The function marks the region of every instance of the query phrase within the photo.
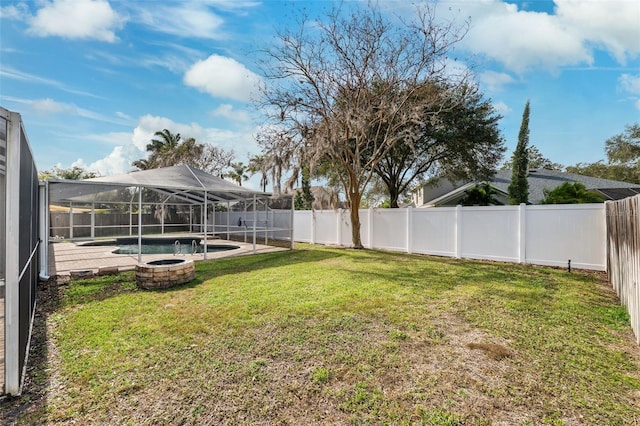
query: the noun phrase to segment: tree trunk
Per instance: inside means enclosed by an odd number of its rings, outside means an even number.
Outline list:
[[[353,249],[363,249],[360,232],[361,227],[359,215],[359,209],[361,197],[358,192],[349,192],[350,213]]]
[[[387,188],[389,189],[390,201],[390,207],[393,208],[399,208],[398,202],[399,196],[399,195],[398,191],[394,188]]]

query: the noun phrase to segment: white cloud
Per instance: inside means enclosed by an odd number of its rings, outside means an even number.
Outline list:
[[[128,120],[132,120],[132,117],[122,112],[118,111],[114,114],[119,117]]]
[[[234,10],[241,9],[258,6],[262,3],[258,1],[227,0],[201,0],[201,2],[206,3],[219,9],[224,10]]]
[[[619,63],[624,64],[628,58],[637,56],[640,52],[640,2],[632,0],[587,1],[565,0],[555,0],[556,6],[556,15],[561,22],[578,30],[585,41],[601,45],[616,58]]]
[[[131,141],[131,132],[108,132],[110,133],[96,134],[92,134],[78,135],[76,139],[94,141],[104,143],[111,145],[128,145]]]
[[[520,73],[532,68],[554,69],[560,66],[584,63],[592,63],[593,59],[588,49],[584,46],[580,37],[575,31],[561,24],[556,17],[545,13],[519,11],[516,5],[504,3],[497,0],[491,0],[484,2],[455,3],[460,6],[464,15],[471,15],[472,27],[469,33],[462,42],[463,46],[474,52],[483,54],[494,60],[503,64],[509,69]]]
[[[216,55],[214,54],[203,60],[197,62],[191,66],[184,76],[184,83],[201,91],[216,97],[233,99],[241,101],[249,101],[257,91],[261,81],[260,77],[232,58]]]
[[[45,98],[31,101],[30,104],[34,111],[41,114],[54,114],[61,113],[74,114],[78,114],[78,110],[74,106],[54,101],[50,98]]]
[[[640,74],[637,75],[623,74],[618,78],[618,83],[621,89],[631,94],[640,96]]]
[[[481,84],[483,84],[488,90],[493,91],[501,91],[503,87],[514,82],[514,78],[510,75],[506,73],[499,72],[493,71],[486,71],[479,74],[478,78]]]
[[[180,133],[183,138],[194,137],[199,143],[210,143],[226,150],[232,150],[239,156],[256,154],[260,151],[253,136],[255,129],[249,129],[237,132],[214,128],[203,127],[196,123],[187,124],[176,122],[168,118],[148,114],[139,118],[136,127],[130,132],[118,132],[87,135],[81,136],[85,140],[104,142],[116,145],[108,155],[95,161],[81,157],[73,163],[88,170],[97,172],[103,175],[109,175],[126,173],[132,170],[132,162],[141,158],[146,158],[146,146],[154,136],[155,132],[166,128],[175,133]],[[241,162],[245,158],[240,158]]]
[[[638,99],[635,103],[636,110],[637,108],[640,112],[640,99]]]
[[[471,30],[460,45],[472,52],[482,54],[504,65],[507,69],[520,73],[533,69],[544,69],[554,71],[561,67],[582,64],[591,65],[594,61],[594,49],[604,49],[621,63],[640,54],[640,26],[638,22],[640,15],[640,2],[635,0],[595,1],[557,0],[554,14],[519,10],[517,5],[496,0],[461,2],[457,0],[444,0],[440,6],[458,10],[461,17],[471,16]]]
[[[242,122],[246,122],[250,120],[250,116],[246,111],[238,110],[234,110],[232,105],[228,104],[222,104],[210,113],[214,116],[226,118],[232,121]]]
[[[107,42],[113,42],[117,39],[114,31],[122,27],[124,20],[111,7],[108,1],[102,0],[54,0],[50,2],[46,2],[42,8],[37,11],[35,16],[30,19],[29,33],[42,37],[55,36],[72,39],[94,39]]]
[[[506,115],[512,112],[512,109],[505,103],[501,101],[493,102],[493,106],[498,113],[502,115]]]
[[[104,176],[121,174],[126,173],[134,169],[131,165],[131,158],[136,159],[140,158],[139,151],[132,145],[127,146],[116,146],[110,154],[103,158],[89,164],[84,159],[80,158],[71,164],[71,166],[78,166],[89,171],[97,172],[99,175]]]
[[[137,20],[146,25],[155,31],[175,35],[181,37],[189,37],[215,39],[221,38],[221,27],[223,23],[223,19],[208,9],[206,3],[199,1],[192,1],[188,2],[179,2],[171,5],[155,2],[142,3],[150,7],[137,9]]]
[[[43,115],[49,115],[64,114],[112,124],[126,125],[131,119],[125,119],[117,115],[114,117],[105,115],[86,109],[78,107],[73,104],[65,103],[56,101],[50,98],[36,99],[28,99],[9,97],[3,96],[3,99],[29,106],[35,113]]]
[[[28,6],[24,3],[19,3],[16,5],[11,5],[3,7],[0,7],[0,18],[3,19],[26,20],[29,15]]]
[[[29,83],[40,84],[54,87],[66,92],[90,97],[99,98],[96,95],[86,92],[71,88],[59,81],[20,71],[9,67],[3,66],[0,70],[0,77],[3,77],[21,81],[28,81]]]

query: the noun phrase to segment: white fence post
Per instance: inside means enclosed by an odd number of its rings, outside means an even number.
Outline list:
[[[455,258],[462,258],[462,206],[457,204],[456,209],[456,213],[455,240],[456,241],[455,246]]]
[[[526,263],[526,209],[527,207],[525,203],[521,203],[518,210],[519,218],[519,236],[518,234],[519,242],[519,263]]]
[[[339,208],[336,217],[336,228],[337,242],[336,242],[338,246],[341,246],[342,235],[341,222],[343,210]]]
[[[374,216],[374,212],[372,207],[371,206],[368,210],[368,235],[367,233],[368,238],[369,248],[372,249],[374,248],[373,241],[373,230],[374,226],[373,224]]]
[[[413,233],[413,228],[412,219],[413,217],[412,206],[408,206],[407,209],[407,221],[406,234],[407,248],[406,250],[408,254],[412,253],[412,249],[413,239],[412,237]]]
[[[311,210],[311,222],[310,220],[311,226],[311,243],[314,244],[316,243],[316,217],[315,210]]]

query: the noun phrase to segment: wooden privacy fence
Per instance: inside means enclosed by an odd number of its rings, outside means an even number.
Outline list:
[[[610,281],[622,303],[628,310],[630,317],[630,321],[638,343],[640,344],[640,194],[623,200],[606,202],[607,253],[608,271]]]

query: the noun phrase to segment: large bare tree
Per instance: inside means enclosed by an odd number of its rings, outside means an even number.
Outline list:
[[[407,123],[431,119],[423,114],[428,101],[433,116],[450,103],[439,92],[430,97],[413,95],[431,84],[463,84],[465,76],[453,76],[447,65],[453,46],[465,36],[468,24],[437,20],[434,7],[425,2],[417,6],[412,20],[384,16],[376,4],[371,3],[364,6],[338,4],[317,19],[310,20],[305,14],[301,15],[295,28],[285,29],[278,33],[276,44],[266,52],[264,106],[278,125],[298,135],[306,144],[305,157],[311,164],[330,163],[340,180],[349,203],[353,246],[361,249],[359,208],[362,196],[373,175],[376,165],[399,142],[411,143],[418,136],[409,134]]]

